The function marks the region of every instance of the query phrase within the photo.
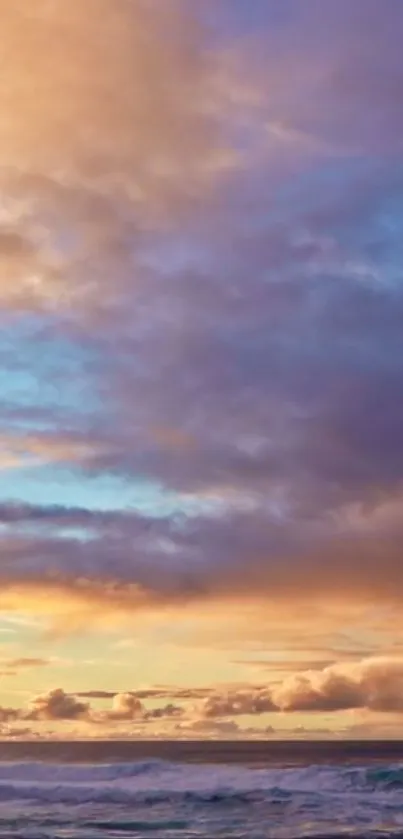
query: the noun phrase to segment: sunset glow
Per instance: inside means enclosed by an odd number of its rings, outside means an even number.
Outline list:
[[[0,394],[0,737],[165,737],[169,738],[400,737],[403,715],[403,197],[403,3],[399,0],[71,0],[0,0]]]

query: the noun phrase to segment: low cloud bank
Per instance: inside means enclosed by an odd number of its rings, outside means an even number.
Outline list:
[[[73,695],[58,687],[34,697],[26,708],[0,708],[0,723],[5,724],[18,720],[43,721],[83,721],[100,725],[127,722],[141,725],[160,720],[180,720],[175,727],[178,732],[187,730],[228,733],[235,731],[235,723],[227,718],[245,715],[260,715],[270,713],[320,712],[325,713],[354,709],[385,713],[403,713],[403,658],[373,657],[357,662],[343,662],[324,667],[321,671],[311,670],[292,673],[281,681],[268,686],[232,687],[225,690],[201,689],[182,689],[173,688],[171,694],[168,688],[150,688],[138,693],[134,691],[119,692],[95,690]],[[186,698],[192,704],[182,706],[170,701],[162,706],[147,708],[139,696],[142,692],[154,699],[161,689],[165,697],[174,698],[176,690],[182,701]],[[85,698],[112,699],[112,706],[105,710],[95,709]],[[195,697],[205,696],[195,702]]]
[[[67,693],[63,688],[56,688],[38,695],[31,700],[27,708],[0,708],[0,723],[6,723],[14,720],[47,721],[64,721],[81,720],[90,723],[101,723],[127,721],[147,722],[147,721],[181,716],[183,712],[182,708],[172,703],[148,710],[134,692],[123,692],[114,694],[111,708],[104,711],[97,711],[78,694],[74,695]],[[88,693],[98,698],[104,698],[109,695],[107,691],[89,691]]]
[[[204,702],[203,713],[206,718],[230,716],[244,714],[259,714],[271,711],[293,712],[302,711],[328,712],[341,710],[365,708],[373,711],[384,712],[403,711],[403,660],[384,657],[366,659],[356,663],[339,663],[328,666],[320,671],[308,670],[290,675],[273,687],[214,694]]]

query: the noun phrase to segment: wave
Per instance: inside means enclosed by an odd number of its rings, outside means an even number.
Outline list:
[[[365,775],[365,783],[375,789],[390,790],[390,791],[403,789],[403,766],[399,765],[388,767],[379,767],[367,769]]]
[[[132,778],[144,775],[156,775],[161,771],[166,772],[176,764],[157,759],[133,762],[97,764],[52,763],[39,761],[9,762],[0,763],[0,782],[4,780],[33,781],[53,782],[57,780],[64,781],[72,781],[78,783],[84,782],[117,781],[121,779]]]
[[[398,764],[385,766],[361,767],[310,766],[306,767],[257,769],[225,765],[187,765],[161,760],[150,760],[131,763],[97,764],[53,764],[36,762],[0,763],[0,801],[28,800],[37,802],[74,804],[95,803],[152,805],[166,801],[225,807],[232,804],[247,806],[262,801],[285,803],[299,794],[312,799],[316,797],[355,795],[362,797],[398,798],[403,803],[403,766]]]

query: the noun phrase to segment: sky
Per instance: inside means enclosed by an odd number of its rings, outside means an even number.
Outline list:
[[[399,0],[119,0],[0,0],[0,401],[0,737],[130,737],[207,738],[401,737],[403,729],[403,277],[403,3]]]

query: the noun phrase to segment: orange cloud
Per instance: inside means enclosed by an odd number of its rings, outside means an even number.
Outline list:
[[[1,3],[4,40],[3,70],[0,88],[0,102],[4,117],[0,131],[0,143],[3,165],[33,172],[59,172],[62,179],[82,177],[94,180],[111,177],[142,194],[143,190],[169,185],[170,179],[198,177],[211,150],[207,113],[211,104],[211,73],[201,50],[200,34],[186,4],[179,0],[170,0],[162,7],[145,2],[127,3],[121,0],[89,0],[84,4],[66,4],[61,0],[37,0],[28,8],[24,0],[17,0],[11,5]]]
[[[133,693],[127,692],[125,693],[119,693],[114,696],[112,710],[108,714],[108,718],[116,720],[127,720],[139,718],[143,717],[144,709],[142,703]]]
[[[171,0],[157,5],[139,0],[133,4],[122,0],[88,0],[84,3],[37,0],[27,6],[25,0],[0,1],[4,45],[0,86],[0,138],[2,206],[0,217],[0,305],[22,310],[33,309],[81,311],[98,307],[100,295],[113,301],[114,289],[104,287],[105,266],[113,267],[115,285],[123,262],[132,275],[133,255],[123,254],[124,227],[138,226],[138,213],[146,223],[171,223],[181,207],[202,194],[208,194],[220,173],[236,164],[236,154],[223,139],[221,127],[224,100],[230,98],[218,74],[218,60],[214,50],[207,49],[198,15],[182,0]],[[60,234],[69,229],[70,248],[59,247]]]
[[[48,463],[82,463],[87,462],[98,453],[99,449],[96,443],[85,442],[67,435],[33,434],[16,435],[11,433],[1,433],[0,438],[0,469],[11,469],[29,465],[40,465]]]
[[[378,657],[354,663],[333,664],[320,672],[308,671],[288,677],[282,684],[274,689],[272,693],[273,701],[278,708],[287,711],[330,711],[364,707],[374,711],[403,711],[403,660],[384,657]]]
[[[397,613],[385,611],[381,623],[371,604],[365,606],[348,602],[324,600],[321,609],[310,602],[293,604],[293,622],[290,626],[290,603],[254,597],[243,600],[232,597],[173,599],[170,593],[157,595],[136,585],[91,579],[68,580],[57,576],[27,580],[8,579],[3,575],[0,593],[0,608],[3,614],[19,612],[38,619],[38,628],[52,638],[89,630],[104,633],[112,631],[136,631],[144,643],[152,645],[156,629],[170,624],[175,630],[175,641],[167,638],[166,643],[176,648],[221,650],[227,652],[253,649],[267,655],[281,648],[284,656],[294,657],[298,651],[306,657],[315,654],[315,643],[321,658],[352,659],[388,648],[397,655],[399,648],[391,643],[403,637],[403,622]],[[355,634],[363,625],[371,629],[373,623],[376,630],[372,643],[366,646],[359,643]],[[280,677],[274,660],[272,665],[273,679]],[[339,633],[341,625],[347,627],[344,634]],[[288,668],[295,672],[296,662]],[[312,645],[308,639],[313,637],[316,642]],[[159,631],[162,644],[165,635]]]
[[[208,718],[223,717],[244,714],[260,714],[270,712],[277,710],[269,690],[261,689],[253,690],[248,689],[244,690],[230,690],[225,694],[214,694],[206,700],[203,707],[204,715]]]
[[[29,710],[24,715],[24,719],[37,720],[69,720],[78,719],[88,716],[89,705],[68,694],[67,695],[63,689],[59,688],[51,690],[47,693],[41,694],[34,698],[30,704]]]
[[[51,627],[53,633],[62,634],[84,629],[90,625],[101,630],[106,630],[135,621],[138,613],[146,608],[152,608],[152,604],[138,588],[97,584],[83,580],[70,584],[49,580],[24,582],[3,582],[0,594],[0,607],[3,612],[22,612],[29,615],[35,615],[41,620],[43,627]]]
[[[366,709],[377,712],[403,712],[403,659],[382,656],[365,659],[359,662],[342,662],[329,665],[320,671],[310,670],[293,673],[280,682],[267,687],[243,688],[217,692],[205,700],[202,706],[203,717],[209,718],[248,714],[260,714],[268,712],[333,712],[354,709]]]

